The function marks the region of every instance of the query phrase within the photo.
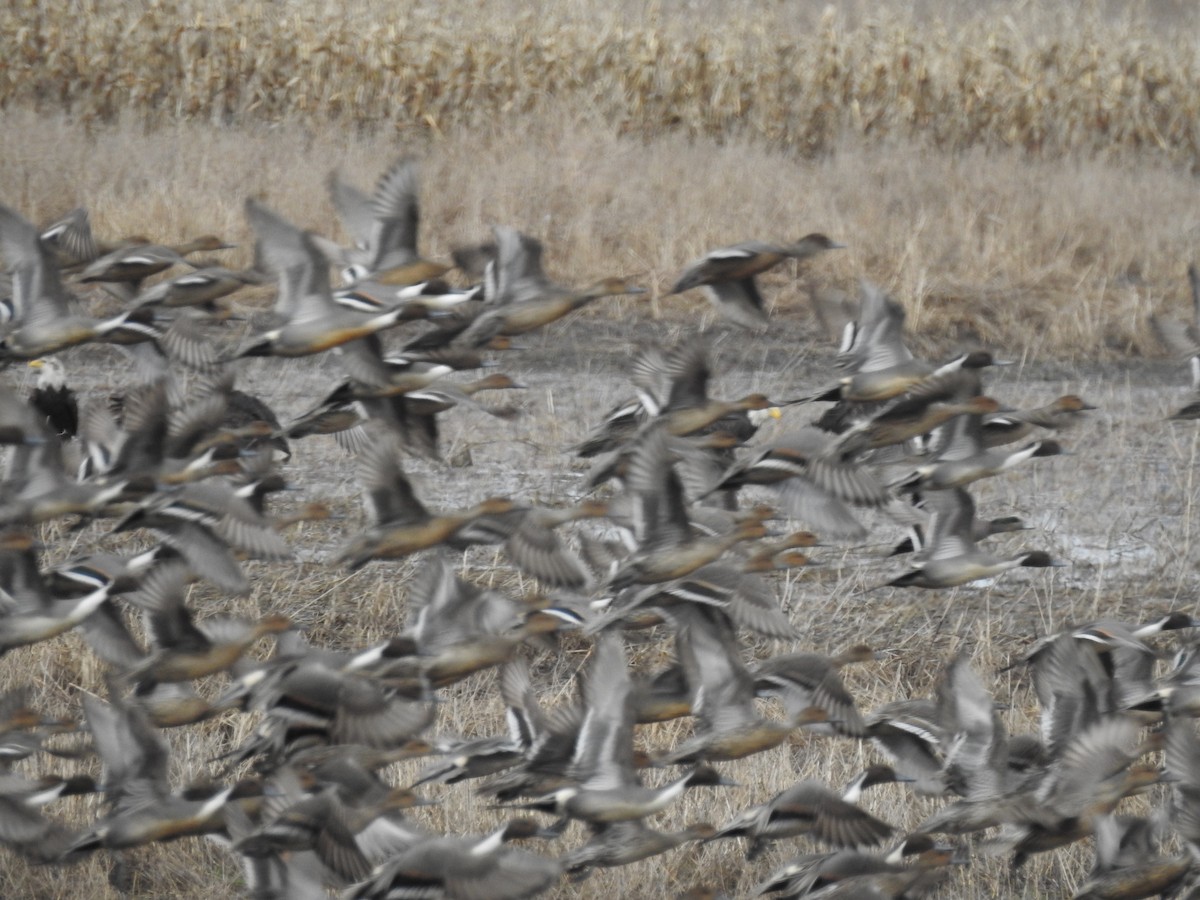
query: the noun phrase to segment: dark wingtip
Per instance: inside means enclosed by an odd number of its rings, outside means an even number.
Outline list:
[[[1043,551],[1033,551],[1024,555],[1021,559],[1021,565],[1025,567],[1064,567],[1070,565],[1066,561],[1055,559],[1047,553]]]
[[[1051,440],[1038,441],[1033,457],[1045,457],[1061,455],[1073,455],[1064,448],[1057,441]]]

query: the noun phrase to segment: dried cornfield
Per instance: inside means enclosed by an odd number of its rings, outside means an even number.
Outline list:
[[[107,120],[122,112],[223,123],[297,118],[437,132],[560,107],[631,133],[651,135],[667,130],[724,138],[737,134],[810,154],[828,151],[848,134],[874,138],[918,136],[938,148],[1010,146],[1050,155],[1066,151],[1150,151],[1186,165],[1200,165],[1200,69],[1193,12],[1183,3],[1115,15],[1036,2],[1009,5],[1003,18],[990,3],[985,18],[945,2],[950,17],[875,11],[859,16],[816,5],[698,2],[650,7],[593,4],[421,3],[216,2],[164,0],[146,6],[19,0],[0,13],[0,105],[65,110],[85,121]]]

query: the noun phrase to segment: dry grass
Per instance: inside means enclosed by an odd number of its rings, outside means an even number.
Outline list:
[[[1154,160],[1036,159],[1013,149],[931,154],[912,142],[849,143],[835,154],[807,160],[736,139],[720,143],[671,135],[649,140],[621,137],[596,124],[533,116],[507,127],[465,132],[444,139],[362,136],[338,128],[289,125],[224,130],[183,122],[143,132],[130,121],[84,130],[70,117],[0,111],[0,198],[35,220],[50,220],[77,204],[87,205],[102,239],[142,233],[173,242],[210,230],[249,243],[240,207],[245,196],[257,195],[308,227],[335,234],[338,226],[322,184],[335,166],[366,186],[402,151],[423,159],[423,246],[430,256],[444,258],[454,244],[481,240],[492,223],[508,222],[545,240],[549,272],[563,282],[581,284],[608,274],[636,274],[657,291],[649,300],[650,314],[671,321],[693,320],[706,307],[698,294],[661,298],[685,263],[714,247],[752,238],[783,241],[820,229],[850,246],[818,261],[804,279],[785,266],[765,278],[765,292],[781,317],[809,318],[808,288],[834,286],[853,292],[859,276],[879,282],[908,307],[911,325],[934,355],[967,343],[987,345],[1013,357],[1086,359],[1162,353],[1144,322],[1148,311],[1188,309],[1184,273],[1200,231],[1192,176]],[[623,316],[644,302],[627,300],[609,306]]]
[[[1134,387],[1110,371],[1071,369],[1069,375],[1040,364],[993,381],[991,393],[1013,403],[1035,402],[1074,388],[1103,408],[1066,441],[1079,453],[981,487],[980,508],[986,514],[1020,513],[1039,529],[1002,540],[1005,552],[1039,545],[1073,561],[1072,569],[1015,574],[994,584],[946,592],[866,591],[896,569],[881,557],[897,533],[881,529],[868,546],[823,550],[818,568],[779,577],[779,595],[802,636],[799,647],[831,651],[862,640],[886,651],[884,660],[849,671],[848,682],[865,710],[901,696],[928,696],[942,662],[964,647],[999,699],[1012,706],[1005,716],[1014,732],[1035,728],[1035,700],[1021,671],[999,672],[1034,636],[1098,615],[1140,620],[1191,602],[1194,568],[1200,558],[1189,529],[1198,490],[1185,476],[1197,460],[1196,432],[1161,421],[1172,401],[1143,385],[1161,370],[1131,369]],[[475,466],[461,471],[410,462],[430,505],[438,508],[499,491],[561,500],[577,495],[580,473],[563,459],[560,448],[580,438],[596,414],[628,391],[619,341],[627,327],[599,320],[555,326],[547,340],[505,360],[505,368],[533,386],[526,416],[500,426],[468,411],[452,419],[447,439],[471,447]],[[206,590],[191,601],[202,613],[287,611],[323,646],[361,647],[402,627],[410,564],[377,564],[350,576],[320,561],[361,523],[353,502],[352,464],[326,438],[300,444],[285,474],[304,491],[289,502],[326,497],[348,520],[302,528],[292,539],[301,563],[255,566],[253,596],[234,602]],[[786,747],[724,768],[743,788],[696,792],[654,822],[663,828],[701,819],[719,822],[805,776],[840,784],[876,755],[865,745],[799,736]],[[734,844],[684,849],[660,860],[594,876],[582,885],[563,887],[558,896],[664,896],[698,882],[719,885],[738,897],[805,843],[788,841],[748,866]],[[138,896],[231,896],[240,876],[227,855],[196,840],[138,851],[129,857]],[[3,686],[33,682],[39,706],[49,714],[78,714],[78,690],[101,690],[101,669],[76,637],[8,655]],[[1036,860],[1014,876],[1000,860],[979,859],[956,875],[946,896],[1042,896],[1063,894],[1083,877],[1090,862],[1086,845]],[[791,326],[755,353],[727,339],[716,342],[722,393],[737,394],[752,386],[774,392],[819,382],[828,354],[789,372],[762,362],[783,355],[798,332]],[[207,761],[245,739],[254,723],[247,717],[230,717],[170,735],[179,783],[207,778],[218,769]],[[239,383],[271,400],[285,414],[296,412],[322,389],[324,365],[269,361],[248,364]],[[435,731],[442,734],[485,735],[504,728],[492,676],[485,674],[446,692]],[[68,871],[32,870],[13,860],[0,877],[0,890],[9,896],[76,897],[82,883],[102,897],[109,861],[102,855]],[[500,821],[466,785],[426,789],[441,805],[418,815],[434,829],[483,831]],[[558,655],[534,657],[544,703],[564,702],[572,690],[568,678],[586,659],[586,644],[569,640]],[[885,820],[910,828],[937,805],[890,786],[870,794],[866,805]],[[470,575],[516,593],[530,589],[483,548],[467,557]],[[45,535],[57,558],[95,546],[120,547],[91,529],[80,536]],[[78,350],[72,366],[84,373],[112,372],[110,350]],[[643,729],[638,740],[650,747],[670,746],[686,734],[686,725]],[[631,656],[640,665],[658,665],[668,644],[663,637],[634,646]],[[55,813],[86,822],[99,813],[94,799],[55,808]],[[647,336],[679,335],[675,324],[643,324]],[[413,779],[418,764],[389,771],[396,784]],[[755,654],[781,652],[787,646],[758,642]],[[88,399],[98,399],[103,379],[89,381]],[[565,378],[560,370],[568,359],[582,360]],[[572,847],[583,837],[576,827],[563,842]],[[201,685],[209,696],[220,686]]]
[[[366,185],[401,151],[423,159],[423,247],[433,258],[505,221],[545,239],[550,274],[572,284],[623,271],[658,289],[646,303],[624,300],[533,337],[504,367],[528,385],[526,417],[500,426],[466,411],[451,424],[447,442],[472,449],[474,468],[448,471],[415,464],[431,506],[451,506],[501,490],[551,503],[576,495],[580,477],[560,452],[623,395],[630,344],[709,330],[725,395],[756,389],[789,396],[827,380],[829,352],[809,311],[808,289],[875,279],[905,303],[918,344],[932,354],[979,342],[1025,362],[991,387],[1002,401],[1044,401],[1071,389],[1103,407],[1069,443],[1079,453],[980,489],[981,512],[1023,515],[1041,530],[1004,539],[1003,547],[1044,546],[1075,562],[1070,570],[1016,574],[994,585],[939,592],[864,591],[891,570],[877,561],[891,534],[869,547],[824,551],[820,568],[780,577],[779,591],[808,648],[831,650],[865,639],[890,656],[849,676],[863,708],[930,691],[940,663],[964,646],[1005,703],[1013,730],[1032,728],[1035,702],[1019,670],[995,675],[1031,637],[1092,616],[1144,617],[1192,601],[1196,560],[1196,432],[1160,421],[1173,401],[1151,385],[1185,374],[1128,358],[1157,351],[1143,324],[1149,310],[1186,308],[1184,267],[1194,252],[1200,216],[1193,201],[1197,88],[1190,8],[1112,16],[1101,9],[1063,16],[1038,3],[1012,5],[1003,24],[943,0],[901,16],[731,2],[728,32],[700,34],[706,3],[639,8],[498,4],[386,7],[365,2],[349,17],[334,3],[158,4],[145,13],[98,4],[78,17],[55,5],[21,3],[0,12],[0,200],[41,221],[86,204],[101,238],[142,232],[169,242],[210,230],[249,243],[240,203],[255,194],[309,228],[337,232],[321,180],[335,166]],[[300,563],[256,567],[254,595],[242,601],[196,595],[203,610],[287,611],[320,643],[359,647],[402,626],[409,565],[375,565],[351,577],[323,563],[325,550],[359,525],[352,466],[323,438],[301,445],[287,473],[309,499],[329,499],[350,518],[294,534]],[[779,326],[762,342],[699,319],[700,299],[659,296],[684,263],[715,246],[749,238],[786,239],[819,229],[851,245],[802,276],[781,270],[765,280]],[[873,756],[870,748],[800,737],[791,746],[728,768],[744,788],[696,792],[655,824],[722,819],[805,776],[839,784]],[[747,866],[733,844],[690,849],[561,890],[561,896],[662,896],[701,881],[741,894],[802,845],[796,841]],[[239,874],[229,855],[194,840],[131,854],[137,896],[213,897],[233,894]],[[102,671],[75,637],[6,656],[0,688],[30,682],[47,714],[78,714],[78,690],[100,690]],[[1000,860],[980,860],[957,876],[946,896],[1042,896],[1067,892],[1091,864],[1087,848],[1074,848],[1009,874]],[[309,406],[336,374],[331,361],[249,363],[239,378],[287,416]],[[0,896],[106,897],[107,859],[103,855],[67,871],[0,865]],[[500,707],[488,675],[447,692],[437,731],[473,735],[501,729]],[[213,771],[207,761],[245,737],[252,723],[233,718],[171,736],[181,783]],[[485,831],[497,818],[462,785],[431,792],[443,805],[421,813],[433,827]],[[88,348],[71,354],[93,400],[126,376],[110,350]],[[537,673],[550,701],[562,699],[587,647],[569,643],[559,658],[540,658]],[[887,787],[867,799],[871,810],[904,828],[933,808]],[[115,543],[92,530],[46,536],[56,558]],[[473,575],[525,590],[485,553],[472,554]],[[677,725],[638,738],[655,747],[680,738]],[[93,800],[62,808],[76,822],[97,816]],[[637,648],[637,661],[655,660],[662,643]]]

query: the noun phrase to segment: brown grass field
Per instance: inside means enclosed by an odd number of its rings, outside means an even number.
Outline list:
[[[39,223],[84,204],[101,238],[143,233],[166,243],[213,231],[240,243],[227,261],[248,263],[253,239],[241,215],[244,197],[257,196],[299,224],[342,239],[322,182],[335,167],[365,187],[401,153],[421,159],[423,252],[437,260],[503,222],[544,239],[550,277],[575,285],[609,274],[633,274],[652,290],[646,299],[620,298],[529,337],[501,366],[525,385],[522,416],[506,423],[458,410],[446,426],[446,457],[469,448],[470,469],[407,462],[431,508],[452,507],[497,492],[559,506],[580,497],[582,470],[564,451],[629,391],[627,364],[636,343],[704,335],[711,345],[720,395],[792,396],[829,381],[834,347],[812,314],[811,293],[874,280],[906,306],[913,350],[936,359],[979,345],[1019,363],[989,379],[989,393],[1014,406],[1075,392],[1101,408],[1063,441],[1075,452],[982,485],[977,496],[984,515],[1022,514],[1037,529],[997,540],[1004,552],[1043,547],[1073,564],[949,591],[866,590],[898,570],[882,558],[899,533],[881,524],[866,546],[821,548],[818,566],[777,576],[779,597],[803,636],[798,647],[831,652],[862,640],[887,653],[846,675],[862,709],[930,691],[943,663],[962,647],[993,689],[1013,733],[1036,728],[1036,704],[1022,670],[1001,671],[1035,636],[1102,615],[1140,621],[1174,608],[1196,609],[1200,433],[1164,418],[1186,398],[1186,368],[1165,358],[1145,320],[1151,311],[1187,315],[1186,267],[1197,247],[1200,96],[1195,11],[1186,3],[1099,4],[1070,15],[1041,0],[986,5],[933,0],[904,13],[876,13],[865,3],[826,13],[822,4],[690,3],[447,4],[167,2],[140,6],[20,2],[0,12],[0,201]],[[401,630],[410,564],[376,563],[351,576],[324,560],[362,521],[354,461],[324,437],[298,444],[284,474],[302,490],[287,503],[328,500],[345,518],[291,532],[297,562],[251,565],[254,594],[234,601],[197,587],[190,605],[207,611],[286,612],[318,643],[355,648]],[[761,339],[716,323],[697,295],[663,296],[683,265],[711,248],[747,239],[788,240],[817,229],[849,245],[797,273],[782,266],[763,281],[777,327]],[[789,746],[724,768],[742,787],[694,792],[653,823],[722,822],[805,776],[839,785],[876,756],[870,745],[798,735]],[[559,897],[669,897],[699,883],[739,896],[808,844],[796,839],[747,864],[734,841],[687,849],[559,889]],[[212,845],[191,839],[129,854],[137,897],[235,897],[241,875],[236,859]],[[31,683],[38,709],[79,717],[78,691],[104,691],[101,666],[74,636],[8,654],[0,665],[0,690]],[[938,897],[1067,897],[1092,865],[1089,844],[1035,859],[1019,872],[976,853]],[[247,362],[238,385],[265,398],[284,420],[316,403],[339,373],[333,359]],[[9,853],[0,864],[0,897],[114,897],[103,852],[72,868],[32,868]],[[179,784],[216,775],[210,760],[247,737],[254,723],[242,715],[170,735]],[[504,728],[493,673],[446,691],[434,731],[475,737]],[[435,829],[483,833],[502,819],[464,784],[426,790],[441,804],[413,814]],[[85,400],[96,402],[127,377],[124,360],[108,348],[83,348],[65,356]],[[539,657],[535,670],[548,702],[566,698],[589,645],[568,639],[558,659]],[[863,804],[902,831],[937,807],[894,786],[877,789]],[[93,527],[74,534],[51,526],[42,537],[54,562],[97,548],[133,547]],[[536,587],[479,549],[463,561],[469,575],[519,593]],[[638,742],[660,748],[686,736],[686,724],[645,729]],[[100,805],[92,798],[53,807],[75,823],[94,820]],[[659,662],[669,641],[635,643],[634,661]],[[2,375],[4,389],[24,391],[30,378],[15,368]],[[578,825],[556,846],[533,848],[552,855],[583,840]],[[388,770],[400,785],[420,764]],[[792,649],[759,641],[760,656]],[[782,426],[811,417],[792,408]]]

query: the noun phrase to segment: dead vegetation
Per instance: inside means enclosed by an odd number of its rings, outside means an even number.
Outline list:
[[[357,135],[338,128],[292,125],[219,128],[183,122],[143,132],[132,118],[84,131],[71,117],[8,109],[0,136],[0,196],[35,221],[49,222],[77,204],[88,207],[101,240],[145,233],[172,243],[212,230],[244,244],[229,260],[249,260],[240,204],[255,195],[304,226],[335,235],[339,226],[321,184],[333,167],[367,185],[401,151],[419,155],[423,181],[423,253],[445,260],[452,246],[482,240],[493,223],[510,223],[546,242],[548,272],[562,283],[585,284],[614,272],[633,275],[653,290],[648,298],[617,299],[605,307],[623,318],[635,313],[678,323],[709,315],[700,296],[663,297],[685,264],[711,249],[751,238],[785,242],[817,229],[848,246],[818,260],[800,280],[789,264],[767,274],[762,290],[778,316],[815,326],[810,293],[832,289],[855,293],[860,276],[880,284],[907,306],[911,327],[928,352],[948,352],[965,344],[996,348],[1008,356],[1082,361],[1164,353],[1146,320],[1154,310],[1185,318],[1190,305],[1185,271],[1200,228],[1191,176],[1160,160],[1037,159],[1010,148],[931,154],[913,142],[848,143],[836,153],[810,160],[734,138],[721,143],[669,134],[649,141],[621,136],[596,124],[541,115],[436,140]]]
[[[577,284],[619,268],[658,288],[648,301],[625,300],[536,336],[511,370],[531,388],[526,416],[492,436],[468,413],[447,438],[473,450],[474,469],[425,473],[437,496],[499,481],[528,496],[561,500],[576,484],[560,453],[627,389],[620,366],[631,342],[707,327],[695,297],[661,298],[682,265],[712,247],[750,237],[790,239],[817,228],[850,245],[799,283],[785,266],[764,281],[779,327],[764,346],[712,327],[723,388],[790,392],[820,382],[827,353],[809,305],[810,290],[852,290],[861,275],[881,283],[909,308],[909,327],[930,354],[977,343],[1030,363],[995,386],[996,395],[1015,404],[1074,390],[1104,408],[1071,443],[1078,455],[989,487],[980,507],[1026,515],[1073,568],[936,594],[863,591],[881,580],[880,545],[826,553],[821,567],[780,577],[779,594],[811,649],[835,650],[861,640],[888,651],[886,660],[854,671],[851,686],[865,710],[894,697],[927,695],[940,663],[964,645],[1001,700],[1013,731],[1033,727],[1033,699],[1018,669],[997,674],[1033,636],[1097,615],[1138,618],[1190,602],[1194,591],[1197,433],[1161,420],[1178,399],[1153,383],[1185,372],[1114,361],[1160,352],[1144,323],[1149,311],[1187,308],[1185,272],[1200,225],[1193,197],[1200,100],[1191,28],[1016,4],[1017,24],[959,14],[940,26],[920,16],[830,14],[813,7],[782,27],[784,8],[733,20],[721,33],[699,34],[704,5],[685,16],[662,7],[625,27],[618,8],[516,11],[516,3],[395,8],[365,3],[350,16],[339,5],[162,3],[134,12],[21,1],[0,13],[0,200],[41,221],[86,204],[99,234],[179,240],[210,229],[246,242],[242,198],[259,195],[309,228],[335,230],[321,180],[336,165],[366,183],[402,149],[422,156],[425,252],[435,259],[505,221],[546,239],[549,271]],[[213,609],[286,610],[319,643],[358,647],[400,627],[410,566],[382,564],[350,577],[319,561],[325,550],[358,524],[350,467],[329,442],[302,449],[293,472],[306,498],[340,498],[347,521],[304,526],[293,539],[305,562],[257,567],[249,600],[206,599]],[[807,775],[838,784],[873,756],[869,747],[805,738],[727,769],[745,787],[685,800],[656,825],[722,819]],[[653,896],[711,883],[739,895],[801,846],[785,842],[748,868],[734,845],[697,847],[561,889],[560,896]],[[196,840],[132,853],[133,896],[232,896],[241,875],[229,855]],[[8,655],[0,688],[33,682],[38,707],[51,715],[77,714],[78,690],[103,690],[101,670],[72,638]],[[1091,855],[1080,847],[1009,873],[1000,860],[982,861],[956,876],[946,896],[1060,896],[1085,875]],[[9,857],[0,869],[0,895],[34,897],[112,896],[103,856],[69,869],[33,869]],[[502,714],[489,674],[453,690],[440,710],[438,729],[472,736],[498,732]],[[247,722],[231,718],[171,738],[181,779],[214,771],[207,762],[245,737]],[[250,365],[245,381],[288,413],[321,393],[320,371]],[[416,813],[433,827],[485,831],[497,818],[462,785],[440,793],[441,806]],[[883,788],[865,804],[885,820],[912,825],[931,809],[897,788]],[[91,400],[125,377],[115,356],[88,350]],[[587,653],[582,644],[539,662],[558,690]],[[59,558],[111,540],[90,532],[44,536]],[[78,822],[96,817],[95,801],[72,801],[64,811]],[[680,739],[679,726],[665,726],[644,739],[655,746]],[[416,767],[391,772],[400,784]]]
[[[849,135],[876,140],[917,137],[927,146],[954,151],[972,146],[1011,147],[1050,157],[1069,150],[1143,152],[1193,166],[1200,157],[1194,11],[1181,2],[1110,12],[1097,4],[1079,9],[1030,1],[988,7],[986,16],[954,2],[930,11],[840,11],[814,3],[768,7],[750,2],[651,5],[471,3],[223,3],[169,0],[144,5],[18,1],[0,17],[0,105],[66,110],[85,122],[106,121],[128,111],[155,121],[166,118],[223,124],[300,119],[440,134],[546,111],[557,103],[627,134],[751,139],[807,155],[831,151]]]

